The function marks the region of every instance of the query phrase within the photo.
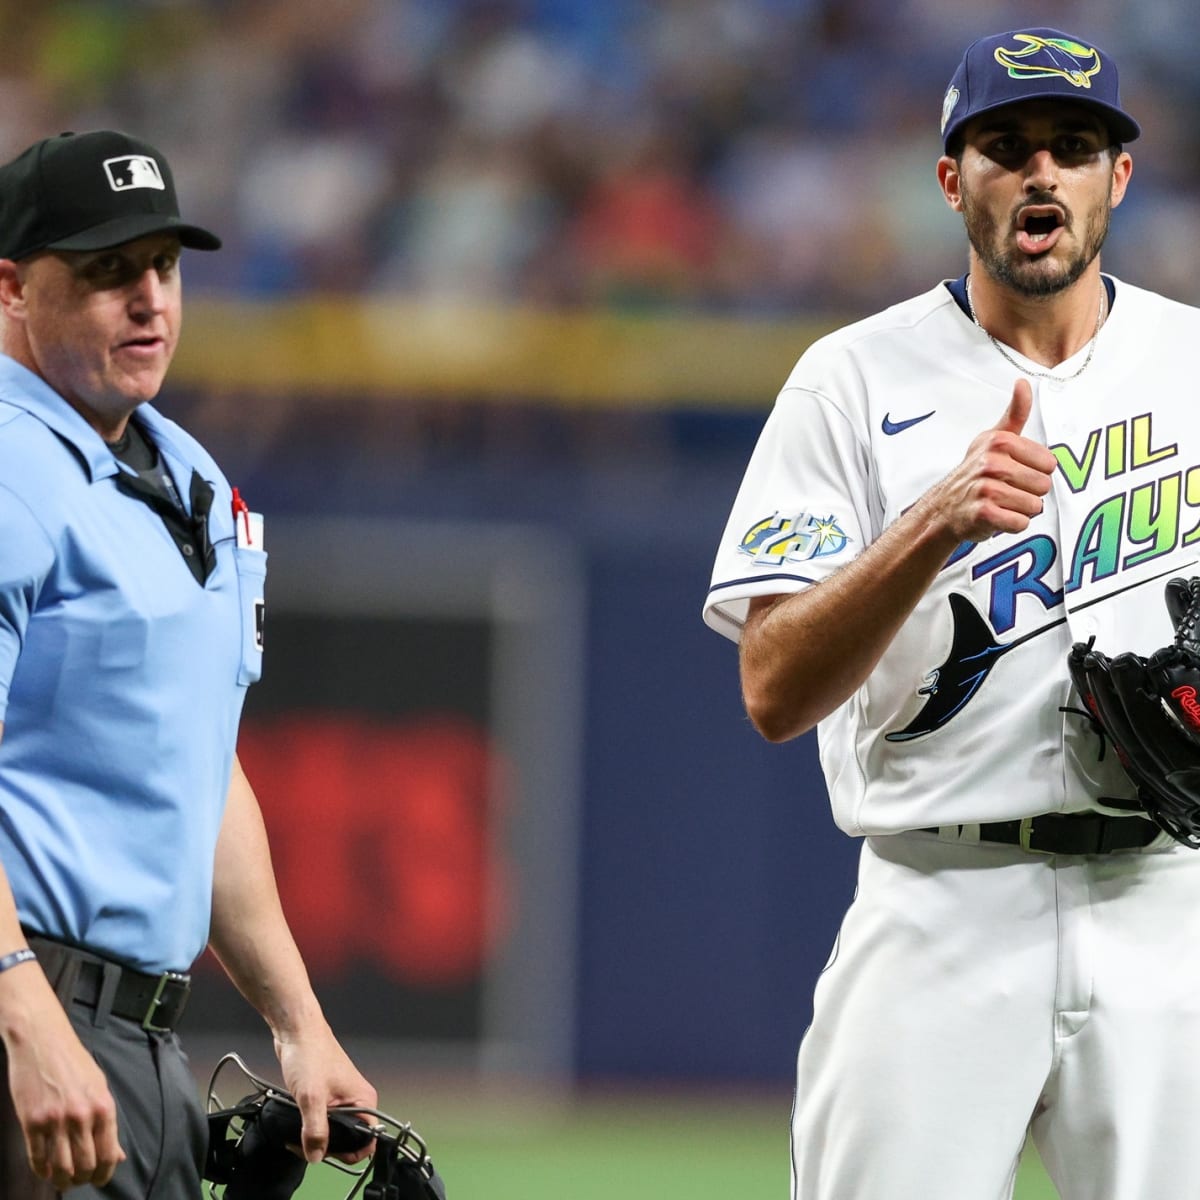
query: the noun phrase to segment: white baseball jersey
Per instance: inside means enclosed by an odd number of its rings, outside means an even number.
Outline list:
[[[1087,369],[1070,379],[1087,357],[1088,347],[1034,384],[1034,408],[1023,433],[1051,448],[1060,463],[1043,511],[1024,532],[958,548],[858,692],[818,725],[820,757],[838,826],[855,835],[1091,809],[1121,811],[1133,798],[1132,784],[1084,717],[1060,709],[1081,704],[1071,687],[1065,661],[1072,642],[1094,638],[1100,651],[1150,653],[1173,638],[1162,586],[1174,574],[1192,574],[1200,549],[1200,412],[1194,395],[1200,375],[1200,311],[1114,280],[1115,298]],[[785,383],[753,454],[718,551],[703,617],[713,628],[737,640],[750,598],[799,591],[836,572],[962,460],[971,441],[1003,416],[1019,374],[943,285],[820,340],[805,353]]]

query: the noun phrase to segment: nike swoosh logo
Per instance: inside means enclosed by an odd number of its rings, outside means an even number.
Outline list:
[[[897,434],[933,416],[936,410],[932,410],[925,414],[904,420],[893,422],[890,418],[890,413],[884,416],[881,427],[884,434],[889,436]]]

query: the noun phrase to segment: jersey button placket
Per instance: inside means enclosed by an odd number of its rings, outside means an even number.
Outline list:
[[[1090,632],[1095,632],[1093,621],[1072,615],[1072,594],[1065,591],[1069,547],[1073,544],[1069,528],[1077,501],[1060,466],[1052,477],[1052,492],[1045,498],[1044,518],[1052,527],[1042,530],[1053,538],[1057,548],[1056,562],[1057,576],[1054,586],[1064,589],[1064,608],[1073,640],[1085,640],[1091,633],[1081,633],[1083,626],[1088,624]],[[1062,380],[1040,380],[1036,395],[1042,421],[1045,443],[1049,448],[1072,444],[1078,425],[1073,407],[1063,403],[1062,394],[1066,387]]]

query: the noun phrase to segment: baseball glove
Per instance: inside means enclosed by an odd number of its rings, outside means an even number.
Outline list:
[[[1165,586],[1166,605],[1176,632],[1175,641],[1146,658],[1128,651],[1110,659],[1089,642],[1074,644],[1067,659],[1073,682],[1092,718],[1111,742],[1122,766],[1135,786],[1142,809],[1162,829],[1183,845],[1200,849],[1200,578],[1172,578]]]
[[[216,1066],[209,1089],[209,1146],[204,1174],[212,1200],[218,1200],[217,1185],[222,1188],[219,1200],[290,1200],[303,1181],[307,1163],[289,1148],[300,1145],[302,1124],[299,1107],[290,1093],[252,1074],[237,1054],[226,1054]],[[354,1154],[374,1143],[374,1152],[365,1164],[349,1168],[330,1156],[325,1162],[352,1177],[353,1183],[346,1200],[362,1191],[362,1200],[446,1200],[445,1186],[429,1158],[424,1141],[410,1125],[376,1109],[334,1109],[329,1111],[329,1155]],[[231,1108],[222,1108],[215,1094],[216,1078],[227,1065],[234,1065],[256,1088]],[[370,1125],[362,1119],[364,1114],[375,1119]]]

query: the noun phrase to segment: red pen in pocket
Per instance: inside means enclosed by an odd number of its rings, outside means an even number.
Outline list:
[[[235,525],[235,530],[238,546],[247,547],[251,545],[250,509],[242,498],[237,487],[232,487],[232,513]]]

